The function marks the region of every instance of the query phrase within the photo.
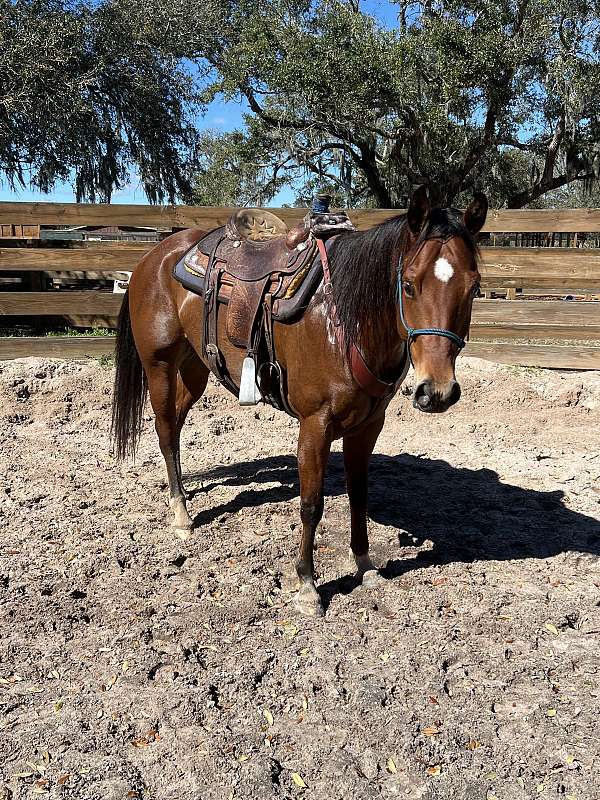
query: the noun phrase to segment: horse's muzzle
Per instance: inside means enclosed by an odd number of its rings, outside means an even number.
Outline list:
[[[413,395],[413,406],[421,411],[428,413],[441,413],[445,411],[459,400],[461,395],[461,391],[460,386],[457,381],[453,380],[446,385],[442,391],[431,380],[424,380],[416,388]]]

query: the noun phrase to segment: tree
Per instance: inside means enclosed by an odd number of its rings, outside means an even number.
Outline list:
[[[600,25],[598,0],[431,0],[398,2],[398,26],[389,30],[360,10],[359,0],[229,0],[216,7],[197,4],[192,27],[170,34],[178,50],[208,69],[204,99],[223,93],[227,97],[244,99],[250,110],[246,147],[256,139],[273,142],[269,160],[271,176],[313,176],[336,187],[350,205],[399,206],[414,184],[425,184],[439,202],[452,203],[475,188],[494,189],[509,207],[522,207],[546,193],[575,182],[588,185],[600,175],[600,69],[598,51]],[[167,21],[174,16],[186,28],[184,9],[189,0],[170,1],[169,12],[159,10],[163,0],[145,0],[144,10],[152,6],[156,37],[168,40]],[[509,177],[507,186],[501,191],[501,177]]]
[[[426,184],[436,202],[458,203],[475,189],[486,189],[498,204],[520,207],[573,184],[588,188],[600,177],[600,0],[398,0],[398,25],[389,29],[360,9],[360,0],[77,0],[0,0],[0,170],[12,185],[31,182],[45,191],[74,174],[77,199],[107,200],[135,169],[151,201],[191,197],[191,171],[197,170],[197,199],[230,198],[234,202],[266,202],[285,182],[299,189],[299,199],[323,184],[348,205],[401,207],[414,184]],[[198,137],[195,114],[216,95],[244,101],[249,109],[244,132]]]
[[[190,75],[183,69],[180,58],[157,47],[144,30],[151,23],[129,15],[127,5],[114,1],[91,5],[79,0],[0,0],[0,173],[12,187],[30,184],[48,193],[58,180],[74,180],[77,200],[109,201],[113,192],[124,184],[131,170],[136,171],[150,201],[191,197],[191,178],[195,165],[197,134],[192,113],[199,101]]]
[[[200,205],[217,206],[228,206],[263,205],[269,202],[282,185],[282,179],[272,175],[269,166],[269,157],[251,145],[247,137],[242,132],[218,133],[214,131],[207,131],[200,136],[198,141],[199,163],[195,177],[193,193],[193,202]]]

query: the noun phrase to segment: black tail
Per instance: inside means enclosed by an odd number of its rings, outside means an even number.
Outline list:
[[[129,455],[134,457],[140,435],[141,421],[147,390],[147,379],[133,337],[129,309],[129,297],[126,291],[118,320],[115,354],[116,368],[112,409],[111,437],[115,453],[120,461]]]

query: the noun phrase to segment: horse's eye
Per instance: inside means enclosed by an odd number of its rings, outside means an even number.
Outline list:
[[[412,298],[414,297],[414,289],[413,284],[409,281],[403,281],[402,287],[404,292],[407,297]]]

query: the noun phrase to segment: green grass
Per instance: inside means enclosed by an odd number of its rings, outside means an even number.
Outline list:
[[[106,369],[111,369],[115,366],[114,356],[111,354],[104,354],[93,358],[101,368]]]
[[[109,337],[115,335],[115,331],[111,329],[102,327],[98,327],[78,329],[68,326],[56,327],[54,326],[50,329],[36,329],[30,326],[2,326],[0,329],[0,337],[13,337],[20,338],[41,336],[52,337]]]
[[[66,327],[61,329],[54,329],[45,333],[44,336],[69,337],[99,337],[114,336],[114,331],[110,329],[99,327],[84,329],[77,329],[70,327]]]
[[[535,376],[539,376],[544,374],[547,370],[539,367],[532,366],[510,365],[502,365],[505,370],[512,374],[517,375],[523,375],[523,374]]]

